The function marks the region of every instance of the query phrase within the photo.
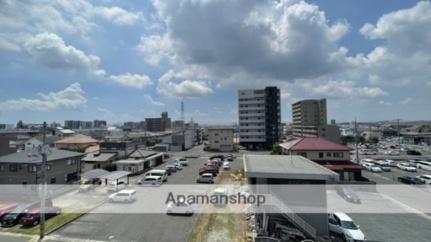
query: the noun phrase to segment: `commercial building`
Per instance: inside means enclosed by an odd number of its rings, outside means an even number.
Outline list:
[[[171,120],[168,116],[168,114],[167,112],[163,112],[160,118],[146,118],[145,120],[146,130],[152,132],[162,132],[171,129]]]
[[[282,149],[284,155],[294,155],[306,157],[308,159],[339,174],[339,180],[348,181],[361,181],[363,180],[361,172],[362,170],[362,166],[355,164],[350,161],[350,152],[352,149],[346,146],[335,143],[320,137],[305,137],[292,140],[285,143],[281,143],[280,146]]]
[[[270,149],[274,143],[280,141],[282,132],[281,124],[280,99],[280,90],[276,87],[266,87],[265,89],[253,90],[238,90],[239,130],[239,139],[240,145],[250,149]]]
[[[297,213],[295,207],[304,205],[315,208],[318,211],[326,211],[327,203],[325,184],[335,182],[338,178],[338,174],[304,157],[294,155],[290,156],[276,155],[245,155],[243,159],[245,175],[248,181],[248,184],[257,189],[256,193],[271,194],[273,204],[259,212],[256,217],[259,227],[255,229],[265,235],[270,236],[274,234],[279,223],[285,226],[299,229],[302,232],[309,238],[317,242],[321,238],[329,236],[327,213]],[[299,192],[293,188],[286,186],[291,184],[302,185],[312,184],[321,186],[303,186],[299,189],[313,189],[312,195]],[[280,185],[285,185],[280,192]],[[278,210],[277,214],[274,210]]]
[[[164,160],[164,153],[161,153],[153,151],[139,149],[132,153],[129,157],[129,159],[120,160],[113,163],[117,165],[117,170],[127,171],[133,174],[139,174],[145,172],[150,168],[162,164]]]
[[[234,129],[231,127],[209,127],[208,129],[207,127],[208,139],[208,145],[207,149],[213,151],[219,151],[226,152],[233,151],[234,149]]]
[[[292,133],[294,137],[323,137],[334,142],[338,143],[341,141],[340,136],[340,130],[338,126],[334,124],[328,125],[327,122],[327,112],[326,99],[309,99],[296,102],[292,104]]]
[[[93,128],[103,128],[107,127],[107,122],[104,120],[94,120],[93,123]]]
[[[39,132],[40,131],[34,130],[29,130],[27,129],[23,130],[19,129],[15,129],[13,130],[0,130],[0,156],[16,152],[20,149],[24,143],[32,137],[36,136]]]
[[[0,184],[37,184],[41,182],[41,176],[42,158],[37,148],[30,151],[25,151],[11,154],[0,157]],[[83,154],[81,153],[64,150],[60,150],[55,148],[50,148],[47,157],[47,178],[49,184],[64,184],[73,182],[78,180],[81,169],[81,158]]]
[[[93,128],[93,121],[89,121],[71,120],[65,120],[64,123],[64,128],[67,129],[89,129]],[[105,124],[106,126],[106,121]]]

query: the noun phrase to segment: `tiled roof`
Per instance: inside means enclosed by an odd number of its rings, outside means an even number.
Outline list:
[[[37,151],[33,152],[22,151],[22,152],[13,153],[8,155],[2,156],[0,158],[0,163],[38,163],[42,161],[42,158],[40,154],[39,156]],[[64,150],[62,150],[54,148],[50,148],[47,157],[47,161],[50,161],[62,159],[75,157],[85,155],[82,153],[75,152]]]
[[[304,138],[300,138],[280,144],[280,146],[284,148],[285,149],[295,151],[319,151],[323,150],[324,151],[348,151],[352,150],[352,149],[346,146],[335,143],[320,137],[302,137]]]
[[[84,135],[75,135],[73,136],[67,137],[63,139],[59,140],[54,143],[59,144],[80,144],[95,143],[99,141],[88,136]]]

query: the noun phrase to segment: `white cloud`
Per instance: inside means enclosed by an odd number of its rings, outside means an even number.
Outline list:
[[[39,98],[31,99],[27,98],[13,99],[0,102],[0,108],[3,110],[20,110],[43,111],[49,111],[61,109],[76,109],[84,106],[87,100],[85,96],[85,92],[81,88],[80,83],[73,83],[73,84],[58,92],[51,92],[47,94],[38,94]]]
[[[126,74],[118,75],[113,75],[109,76],[109,79],[119,84],[126,86],[142,89],[147,86],[153,84],[153,83],[150,78],[146,75],[134,74],[128,73],[124,73]]]
[[[303,89],[312,94],[316,96],[330,97],[335,99],[342,98],[374,98],[389,95],[385,91],[378,87],[361,87],[355,86],[355,83],[351,81],[330,81],[323,83],[315,83],[304,81],[300,84]]]
[[[142,36],[138,45],[137,50],[144,55],[144,61],[152,65],[156,65],[160,63],[164,59],[174,58],[173,57],[172,49],[172,44],[170,39],[166,34],[162,36],[158,35]]]
[[[185,80],[177,82],[174,82],[172,79],[176,77],[176,73],[171,70],[162,75],[159,79],[159,82],[157,88],[158,92],[166,96],[173,97],[196,97],[201,96],[208,95],[213,93],[213,89],[206,82],[193,80]]]
[[[401,105],[405,105],[412,104],[414,100],[413,98],[409,97],[406,98],[400,101],[400,103]]]
[[[152,105],[157,106],[163,106],[166,105],[162,102],[154,100],[150,95],[144,94],[144,99],[149,103]]]
[[[121,26],[128,25],[132,25],[138,22],[142,17],[142,13],[140,12],[130,12],[122,8],[115,6],[113,7],[97,7],[93,9],[95,15],[103,17],[103,18],[111,21],[115,24]]]
[[[431,60],[429,56],[431,55],[431,2],[427,1],[419,1],[416,5],[410,8],[394,11],[386,14],[379,18],[376,24],[367,23],[361,28],[360,32],[370,40],[384,40],[383,44],[377,47],[366,56],[358,56],[355,61],[358,67],[359,79],[361,79],[368,76],[369,82],[385,85],[410,85],[415,82],[420,86],[426,83],[431,75],[431,70],[430,66]]]
[[[391,102],[387,102],[383,100],[381,100],[378,102],[380,105],[387,106],[392,106],[392,103]]]
[[[244,86],[248,86],[249,80],[265,80],[269,82],[276,80],[291,81],[300,78],[310,78],[340,71],[351,65],[346,59],[347,49],[339,46],[338,41],[348,32],[349,26],[347,22],[343,20],[330,24],[324,13],[316,5],[306,3],[302,1],[258,1],[242,0],[238,1],[218,0],[197,1],[187,0],[183,1],[154,1],[154,5],[158,13],[160,20],[165,26],[166,32],[156,35],[146,35],[142,36],[138,49],[143,53],[147,62],[156,64],[165,59],[171,61],[175,70],[186,70],[192,67],[198,66],[202,72],[197,75],[208,75],[211,79],[220,80],[227,83],[240,83]],[[224,17],[219,17],[222,12]]]
[[[25,49],[33,58],[36,62],[44,65],[50,68],[59,69],[86,70],[98,75],[103,75],[104,71],[99,68],[100,58],[94,55],[88,54],[70,45],[66,45],[62,38],[55,34],[51,33],[43,33],[31,37],[28,41],[25,42]]]

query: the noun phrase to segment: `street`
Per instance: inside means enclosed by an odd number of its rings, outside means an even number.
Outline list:
[[[67,225],[53,234],[60,242],[65,238],[74,238],[78,240],[90,239],[88,240],[133,241],[187,241],[190,233],[196,222],[198,214],[191,216],[174,216],[163,214],[126,214],[122,215],[118,214],[94,214],[90,213],[83,216]],[[162,168],[168,164],[172,164],[175,159],[184,156],[201,156],[198,158],[188,158],[189,165],[169,176],[166,184],[196,184],[196,178],[198,175],[198,171],[202,164],[208,160],[210,153],[202,151],[202,146],[198,146],[193,149],[186,152],[179,152],[171,155],[167,162],[155,168]],[[231,164],[232,170],[242,169],[242,155],[236,154],[236,159]],[[130,179],[134,181],[143,175]],[[108,204],[101,205],[101,209]]]

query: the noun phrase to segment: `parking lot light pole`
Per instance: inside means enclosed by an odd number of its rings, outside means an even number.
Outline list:
[[[47,166],[47,150],[45,146],[46,144],[46,131],[47,125],[45,121],[43,124],[43,143],[40,152],[42,156],[42,163],[41,172],[42,170],[41,192],[40,215],[40,230],[39,237],[41,241],[44,237],[45,233],[45,203],[46,199],[47,181],[47,176],[46,172]]]

